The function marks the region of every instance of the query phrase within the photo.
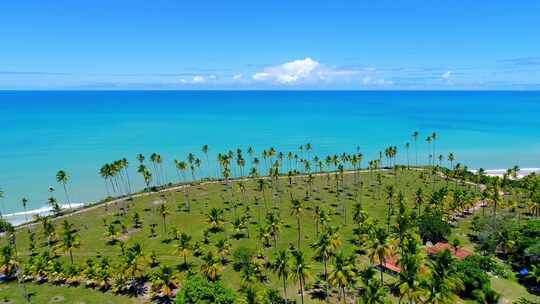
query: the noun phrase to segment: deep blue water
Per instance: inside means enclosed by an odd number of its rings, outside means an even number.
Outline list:
[[[455,153],[458,161],[474,168],[540,167],[540,92],[358,92],[254,91],[242,92],[220,91],[188,92],[174,91],[60,91],[26,92],[5,91],[0,93],[0,186],[5,192],[4,213],[22,210],[19,201],[24,195],[30,199],[30,209],[45,205],[49,184],[61,189],[55,180],[55,174],[61,168],[71,175],[70,191],[74,202],[95,200],[105,196],[105,187],[97,172],[102,164],[124,157],[131,162],[131,175],[139,188],[143,184],[135,172],[136,154],[158,152],[164,157],[168,179],[176,178],[172,164],[174,158],[185,158],[188,152],[196,153],[204,161],[200,146],[207,143],[210,147],[210,159],[213,167],[216,153],[231,149],[253,147],[259,152],[271,146],[280,151],[296,151],[299,145],[309,142],[314,146],[314,154],[323,155],[347,151],[353,153],[358,145],[367,160],[376,158],[379,151],[390,145],[399,146],[398,161],[405,162],[404,142],[411,141],[411,133],[417,129],[422,134],[418,143],[421,163],[427,162],[428,149],[424,140],[429,133],[436,131],[440,139],[436,143],[437,154]],[[205,171],[215,172],[214,168],[203,165]],[[57,191],[58,198],[63,199],[63,192]]]

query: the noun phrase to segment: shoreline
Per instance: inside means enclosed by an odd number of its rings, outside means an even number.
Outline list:
[[[79,203],[80,207],[73,209],[66,213],[58,216],[53,216],[50,220],[57,220],[96,209],[97,208],[141,197],[183,189],[185,187],[189,187],[221,183],[227,182],[225,179],[216,179],[204,180],[205,179],[181,184],[173,184],[170,186],[162,186],[165,188],[150,192],[143,190],[132,194],[119,197],[113,197],[109,200],[104,199],[96,202],[84,203]],[[32,220],[14,225],[15,230],[19,230],[27,227],[31,227],[39,223],[33,219]],[[240,178],[229,178],[228,182],[234,182],[245,181],[254,179],[254,177],[242,177]],[[338,173],[338,171],[330,171],[328,172],[320,172],[312,173],[313,176],[323,176],[329,174],[334,175]],[[369,169],[359,169],[357,170],[345,170],[344,174],[360,173],[365,172],[369,172]],[[303,173],[292,176],[293,179],[300,178],[308,176],[309,175]],[[375,169],[372,171],[382,171],[393,170],[388,168],[381,168]],[[271,179],[271,176],[258,176],[257,178],[267,179]],[[279,179],[285,179],[289,177],[286,175],[280,175]],[[413,167],[409,169],[418,170],[423,170],[423,168]],[[50,216],[51,214],[46,215]]]
[[[157,191],[148,192],[144,189],[128,195],[105,198],[98,201],[78,203],[72,203],[72,209],[66,203],[61,206],[63,210],[67,212],[59,216],[51,218],[54,220],[85,212],[103,206],[117,203],[149,195],[179,190],[185,187],[221,183],[227,180],[209,178],[182,183],[175,183],[165,186]],[[42,207],[26,211],[21,211],[3,215],[3,219],[9,222],[17,229],[21,229],[25,227],[35,225],[36,221],[33,217],[37,215],[42,216],[52,216],[52,208],[49,206],[42,206]],[[494,176],[502,177],[507,169],[485,169],[485,176],[496,177]],[[533,173],[540,173],[540,168],[524,168],[519,170],[525,174],[518,174],[517,177],[519,179]],[[343,171],[346,174],[368,172],[370,170],[365,168],[356,170],[351,169]],[[253,179],[253,177],[237,177],[235,178],[230,178],[228,182],[233,182],[244,181]],[[319,176],[329,174],[336,174],[338,171],[331,171],[327,172],[320,172],[312,173],[313,176]],[[293,178],[298,178],[305,177],[309,174],[302,173],[293,176]],[[391,170],[390,168],[379,168],[372,171],[380,171]],[[419,170],[423,170],[425,167],[410,167],[410,169]],[[266,175],[257,178],[269,179],[270,177]],[[478,170],[472,168],[469,172],[476,173]],[[279,178],[288,178],[288,175],[280,175]],[[10,219],[15,217],[15,220]]]

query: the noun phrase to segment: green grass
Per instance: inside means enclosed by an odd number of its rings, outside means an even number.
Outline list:
[[[122,238],[128,246],[136,242],[142,243],[146,255],[155,250],[160,263],[176,267],[182,263],[182,258],[174,255],[173,243],[164,242],[169,237],[164,232],[162,219],[158,213],[158,203],[164,200],[170,211],[166,221],[169,232],[174,226],[192,236],[194,241],[202,240],[204,230],[208,228],[205,215],[211,207],[224,208],[226,221],[224,231],[210,235],[211,243],[204,248],[211,248],[218,239],[231,236],[231,221],[245,212],[246,206],[250,206],[253,222],[248,226],[252,237],[237,240],[230,238],[233,247],[231,252],[242,246],[255,249],[259,247],[255,231],[259,217],[263,222],[265,211],[273,208],[280,213],[283,225],[276,249],[272,247],[267,250],[270,257],[278,250],[297,243],[297,221],[290,213],[289,190],[295,198],[303,199],[308,188],[305,177],[298,177],[293,180],[293,185],[289,189],[287,177],[280,179],[279,185],[273,190],[269,183],[264,195],[258,191],[257,181],[251,180],[244,181],[246,192],[242,195],[236,181],[228,185],[217,183],[210,183],[192,186],[189,190],[191,208],[189,212],[183,211],[184,201],[183,192],[179,191],[140,197],[128,203],[128,217],[118,215],[121,204],[101,207],[67,218],[79,230],[81,246],[73,252],[75,263],[82,264],[87,258],[96,256],[98,252],[109,257],[113,262],[120,261],[120,246],[107,245],[104,235],[105,231],[104,220],[108,223],[117,220],[124,223],[130,229]],[[354,174],[345,174],[345,191],[337,196],[335,192],[335,176],[319,176],[315,178],[310,198],[304,202],[305,211],[301,218],[302,228],[302,249],[310,259],[314,253],[309,246],[316,238],[315,223],[313,218],[314,208],[317,204],[333,210],[332,224],[340,226],[343,243],[343,250],[348,253],[353,251],[352,245],[348,242],[352,237],[352,206],[359,202],[382,226],[385,222],[386,204],[384,189],[387,185],[395,185],[396,192],[403,192],[408,206],[413,208],[414,200],[414,193],[421,186],[427,199],[433,186],[427,185],[419,177],[421,171],[413,170],[400,172],[397,179],[392,172],[383,172],[383,186],[377,186],[376,173],[362,172],[359,179],[364,183],[362,189],[354,185]],[[36,289],[36,293],[44,293],[50,296],[55,292],[66,292],[65,298],[73,290],[84,290],[78,299],[93,304],[95,294],[115,302],[118,298],[109,293],[105,294],[89,290],[29,284]],[[228,264],[221,276],[227,286],[237,289],[240,285],[240,275]],[[29,254],[28,233],[27,229],[21,229],[17,234],[17,242],[20,254],[25,257]],[[143,229],[132,229],[131,215],[136,212],[140,214],[144,225]],[[47,243],[39,226],[35,227],[38,247],[45,248]],[[270,273],[269,285],[281,290],[281,282]],[[152,222],[157,224],[157,238],[149,238],[149,226]],[[200,263],[198,258],[191,256],[187,260],[192,264],[192,269],[198,271]],[[322,263],[313,262],[313,274],[321,273]],[[470,245],[459,227],[455,231],[465,244]],[[445,185],[446,181],[437,178],[435,188]],[[290,296],[296,291],[294,282],[290,282]],[[69,258],[65,255],[61,257],[65,263],[69,263]],[[239,202],[238,208],[233,208],[232,201]],[[14,285],[8,285],[10,290],[14,289]],[[450,182],[451,188],[456,186]],[[58,232],[62,229],[57,225]],[[308,299],[307,303],[315,302]],[[17,292],[11,292],[14,297]],[[259,204],[255,203],[257,197]]]
[[[26,283],[25,285],[27,292],[31,297],[31,303],[62,303],[85,304],[107,304],[140,303],[140,300],[123,296],[119,296],[111,293],[106,293],[82,287],[74,287],[56,286],[49,284],[44,284]],[[10,303],[26,303],[24,296],[22,287],[15,282],[0,284],[0,304],[7,300]]]

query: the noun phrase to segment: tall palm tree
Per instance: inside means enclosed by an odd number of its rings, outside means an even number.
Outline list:
[[[4,196],[4,192],[0,187],[0,204],[1,202],[0,211],[0,219],[3,219],[3,213],[4,209],[3,200]]]
[[[426,141],[429,147],[430,144],[431,146],[431,144],[433,140],[431,136],[428,136],[426,139]],[[432,165],[431,162],[433,155],[434,154],[428,153],[429,155],[429,161],[428,165]]]
[[[27,207],[28,199],[25,197],[24,196],[21,200],[22,205],[25,213],[25,222],[28,222],[28,220]],[[0,213],[1,215],[1,211]]]
[[[137,156],[137,160],[138,160],[140,164],[143,164],[145,159],[145,156],[142,154],[138,154]]]
[[[434,158],[436,154],[435,147],[435,143],[437,139],[438,141],[438,136],[436,132],[432,132],[431,136],[432,148],[432,154]]]
[[[346,288],[355,280],[356,274],[354,269],[355,263],[353,256],[345,256],[342,251],[335,256],[333,265],[333,269],[329,276],[328,280],[331,285],[338,287],[341,292],[341,296],[344,304],[346,300],[347,295],[346,292]]]
[[[450,169],[452,170],[454,169],[453,162],[455,161],[455,157],[453,153],[449,153],[448,158],[449,163],[450,161]]]
[[[388,292],[388,288],[384,286],[383,282],[382,282],[375,278],[375,271],[373,267],[369,267],[365,269],[360,271],[359,273],[362,289],[359,300],[359,304],[384,304],[388,303],[387,298]]]
[[[206,144],[202,146],[201,150],[205,156],[206,162],[206,166],[208,171],[209,177],[210,175],[210,164],[208,155],[209,151],[209,146]]]
[[[191,241],[192,237],[187,234],[183,232],[184,233],[181,233],[180,237],[175,247],[175,253],[180,255],[183,257],[184,261],[184,265],[188,266],[187,265],[187,257],[192,249]]]
[[[294,271],[292,274],[293,278],[298,282],[300,287],[301,303],[304,304],[304,291],[305,285],[307,280],[311,278],[311,266],[307,260],[306,260],[304,255],[302,251],[297,250],[292,251],[293,259],[293,267]]]
[[[418,131],[414,131],[412,135],[414,141],[415,151],[415,166],[418,167],[418,156],[417,141],[419,136],[419,132]]]
[[[409,154],[410,144],[411,143],[407,142],[405,144],[406,153],[407,163],[407,168],[410,168]]]
[[[401,258],[397,261],[402,271],[398,275],[399,283],[398,281],[398,286],[400,293],[400,300],[405,297],[410,304],[415,303],[420,303],[424,293],[424,291],[421,285],[421,278],[422,268],[424,264],[425,258],[424,252],[421,248],[418,235],[407,235],[404,240],[401,246],[402,250]]]
[[[315,243],[311,244],[311,246],[315,251],[315,259],[322,260],[324,268],[324,278],[325,282],[328,282],[328,262],[338,251],[342,243],[337,227],[327,227]]]
[[[393,252],[391,243],[389,235],[385,229],[378,227],[373,231],[371,238],[368,243],[368,256],[370,260],[373,265],[380,264],[380,277],[382,283],[383,281],[383,266],[385,266],[387,257],[391,256]]]
[[[395,193],[395,190],[393,186],[392,185],[388,185],[386,188],[387,200],[387,224],[388,234],[390,231],[390,226],[391,216],[393,213],[393,201]]]
[[[67,220],[63,220],[63,235],[62,240],[61,247],[64,251],[69,253],[71,264],[73,264],[73,249],[79,248],[80,247],[80,243],[79,238],[76,231],[73,227],[73,224],[70,224]]]
[[[62,184],[66,197],[68,204],[70,209],[72,209],[70,200],[67,189],[67,184],[70,178],[68,174],[65,171],[61,170],[56,174],[56,178],[57,182]]]
[[[165,203],[162,203],[159,207],[159,213],[162,219],[164,230],[164,234],[167,234],[167,224],[166,219],[167,217],[170,213],[168,208]]]
[[[418,188],[416,192],[415,193],[415,197],[414,199],[416,208],[418,209],[418,215],[420,218],[421,213],[421,209],[424,202],[423,193],[422,188]]]
[[[300,200],[294,199],[291,202],[291,215],[296,217],[297,221],[298,242],[298,248],[301,248],[301,217],[303,213],[303,206]]]
[[[278,278],[282,280],[283,284],[283,288],[285,303],[288,303],[287,288],[287,281],[290,276],[292,271],[293,271],[291,263],[291,253],[287,250],[281,250],[277,252],[274,260],[271,264],[271,268],[273,272],[277,274]]]
[[[457,272],[455,260],[449,249],[435,255],[428,265],[431,271],[431,278],[424,283],[427,293],[426,303],[445,304],[455,303],[459,299],[455,292],[458,291],[463,287],[463,283],[457,275]]]
[[[144,164],[140,164],[142,165],[139,165],[137,172],[140,173],[143,179],[146,186],[148,192],[150,192],[150,186],[152,179],[152,175],[145,165]]]

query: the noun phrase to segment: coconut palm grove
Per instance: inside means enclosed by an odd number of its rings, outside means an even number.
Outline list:
[[[438,152],[436,143],[440,140],[436,133],[427,135],[413,132],[408,143],[385,148],[376,159],[365,159],[361,151],[331,155],[318,155],[316,147],[307,142],[293,151],[279,151],[272,147],[259,151],[247,146],[218,153],[209,145],[175,159],[164,159],[159,153],[134,155],[109,162],[96,170],[96,179],[101,178],[109,196],[90,206],[69,208],[72,188],[69,167],[51,173],[50,205],[51,215],[34,217],[15,227],[2,219],[0,246],[0,303],[331,303],[540,303],[540,177],[534,174],[518,178],[519,167],[510,168],[501,176],[489,176],[481,169],[472,173],[458,155]],[[429,155],[419,154],[415,147],[420,144],[429,146]],[[174,178],[165,176],[164,167],[174,167],[177,174]],[[132,187],[136,179],[144,182],[144,190]],[[215,168],[215,174],[204,176],[202,168]],[[406,155],[406,163],[397,163],[397,154]],[[27,199],[21,198],[17,203],[26,208]],[[136,168],[137,176],[129,175],[128,168]]]

